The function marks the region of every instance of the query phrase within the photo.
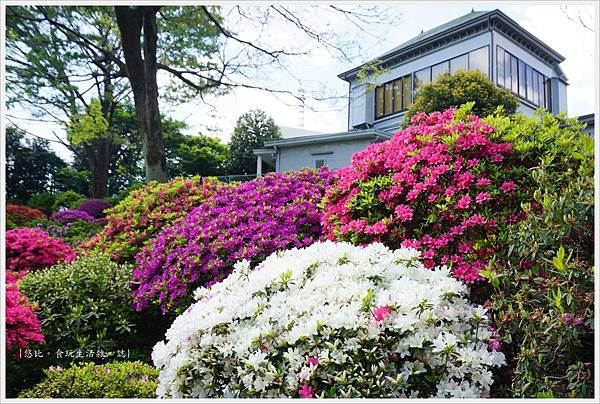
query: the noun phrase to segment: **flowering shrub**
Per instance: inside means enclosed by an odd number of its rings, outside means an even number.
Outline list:
[[[488,120],[498,129],[494,136],[511,141],[521,163],[531,167],[529,171],[535,185],[530,187],[531,200],[523,204],[524,219],[507,227],[506,248],[496,254],[496,273],[487,274],[492,284],[489,296],[490,315],[498,329],[498,337],[511,368],[500,381],[498,396],[513,397],[537,397],[590,398],[594,396],[594,318],[594,139],[580,132],[581,124],[546,113],[531,117],[493,117]]]
[[[41,211],[37,209],[33,209],[22,205],[6,204],[6,213],[7,227],[8,229],[18,227],[28,227],[36,224],[36,223],[45,221],[46,215]]]
[[[52,367],[45,371],[46,379],[19,394],[19,398],[141,398],[154,398],[157,382],[157,371],[148,364],[137,362],[112,362],[101,365],[96,365],[92,363],[74,364],[68,368]]]
[[[66,347],[85,347],[89,349],[101,349],[107,351],[130,348],[128,342],[135,330],[136,313],[130,310],[130,296],[129,283],[131,279],[131,269],[129,265],[120,265],[112,261],[104,254],[94,256],[83,256],[68,264],[61,264],[25,275],[19,282],[21,290],[31,302],[37,303],[40,308],[38,315],[46,335],[47,349],[53,352]]]
[[[14,348],[23,348],[27,346],[32,342],[44,342],[44,337],[41,332],[41,325],[26,298],[19,290],[17,283],[17,276],[10,271],[6,271],[6,349],[10,350]]]
[[[37,227],[48,233],[51,237],[60,238],[71,247],[76,249],[80,247],[81,243],[89,241],[91,237],[102,231],[102,225],[98,223],[100,219],[96,219],[92,222],[83,220],[78,220],[64,224],[64,225],[57,222],[49,222],[44,225],[40,224]]]
[[[203,397],[472,397],[486,396],[493,381],[490,368],[504,364],[504,354],[488,349],[491,334],[484,309],[467,302],[467,286],[452,277],[446,267],[426,272],[418,259],[419,253],[413,249],[391,250],[379,243],[361,247],[327,241],[306,248],[274,253],[253,270],[247,260],[237,263],[234,272],[223,282],[195,291],[197,302],[176,319],[166,335],[166,342],[158,342],[151,357],[159,371],[158,396],[162,398]]]
[[[54,203],[52,211],[57,211],[62,208],[70,209],[74,210],[78,208],[79,204],[88,199],[83,195],[73,191],[66,191],[56,194],[55,195]]]
[[[102,199],[90,199],[83,202],[79,205],[78,210],[85,212],[91,216],[95,218],[102,218],[106,216],[105,211],[110,208],[110,204],[106,201]]]
[[[60,262],[69,262],[75,257],[76,252],[67,245],[60,239],[50,237],[47,233],[37,228],[21,228],[6,231],[6,268],[10,271],[18,272],[22,274],[29,271],[42,269],[53,265]]]
[[[54,213],[50,218],[55,221],[63,225],[69,223],[76,221],[83,221],[94,222],[95,218],[89,214],[83,211],[77,210],[63,210]]]
[[[421,249],[425,267],[431,268],[438,264],[452,265],[453,275],[470,283],[482,279],[481,273],[499,244],[498,227],[517,220],[523,193],[522,168],[512,166],[505,161],[512,151],[509,143],[493,142],[487,137],[495,131],[493,127],[468,114],[468,109],[458,111],[450,109],[443,113],[419,114],[412,118],[412,125],[396,133],[391,140],[371,145],[353,156],[352,165],[337,172],[337,183],[327,191],[323,222],[329,239],[345,240],[360,244],[380,241],[393,248],[401,246]]]
[[[234,262],[241,259],[261,260],[271,253],[280,249],[308,246],[322,237],[322,229],[320,224],[321,210],[318,206],[324,194],[325,187],[330,181],[331,171],[324,169],[317,171],[306,170],[285,174],[273,174],[227,188],[221,188],[203,204],[192,211],[186,219],[161,231],[153,241],[137,255],[132,285],[135,299],[135,308],[139,310],[146,308],[149,302],[159,302],[163,312],[174,311],[190,303],[190,293],[196,286],[207,285],[220,281],[232,271]]]
[[[193,177],[191,178],[177,178],[167,183],[152,183],[140,189],[132,191],[124,200],[108,211],[107,222],[103,231],[83,246],[91,252],[105,252],[121,262],[133,262],[136,253],[154,237],[163,227],[172,224],[186,215],[195,207],[199,205],[216,190],[227,185],[205,178]]]

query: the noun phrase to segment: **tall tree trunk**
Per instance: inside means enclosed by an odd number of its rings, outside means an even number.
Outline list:
[[[108,140],[97,140],[94,145],[86,145],[84,148],[91,174],[91,181],[89,189],[90,196],[91,198],[100,199],[105,196],[108,186],[108,175],[110,160],[112,155],[111,144]]]
[[[167,182],[167,170],[162,127],[158,102],[157,69],[156,55],[157,49],[157,37],[156,17],[159,7],[151,6],[139,6],[135,7],[121,6],[115,6],[116,15],[121,37],[128,77],[133,90],[136,115],[142,136],[143,151],[145,160],[146,180],[150,181]],[[142,59],[142,32],[143,34],[143,52],[144,56]]]

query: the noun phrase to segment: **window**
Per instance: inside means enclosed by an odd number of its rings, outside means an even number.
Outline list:
[[[432,82],[435,82],[440,75],[449,72],[449,63],[450,62],[447,61],[440,63],[431,67],[432,75]]]
[[[498,84],[504,87],[505,87],[505,78],[504,59],[505,53],[503,49],[499,47],[498,46],[497,53],[497,80]]]
[[[410,74],[403,77],[376,87],[375,92],[375,100],[376,104],[375,111],[375,117],[379,118],[408,109],[412,101],[411,96],[412,75]]]
[[[543,75],[524,62],[498,46],[497,49],[497,55],[498,59],[497,64],[497,81],[498,85],[503,86],[522,98],[527,100],[537,106],[550,108],[550,100],[549,96],[550,88],[547,84],[547,78]]]
[[[318,169],[326,166],[326,160],[324,159],[315,159],[315,168]]]
[[[380,86],[375,89],[376,97],[376,117],[378,118],[384,116],[384,111],[383,109],[384,103],[383,88],[384,87]]]
[[[488,76],[489,72],[488,46],[469,52],[468,57],[469,66],[469,70],[478,70]]]
[[[464,55],[459,56],[450,60],[450,72],[451,74],[455,74],[458,70],[462,70],[464,71],[468,70],[468,54],[464,54]]]
[[[416,91],[424,85],[430,82],[431,82],[431,68],[426,68],[418,71],[414,73],[414,91],[416,94]]]
[[[550,79],[546,79],[545,85],[546,85],[545,91],[546,97],[546,108],[550,111],[552,111],[552,105],[551,86],[551,81]]]
[[[521,97],[526,98],[526,75],[525,70],[526,64],[519,60],[518,61],[518,82],[519,80],[518,92]]]

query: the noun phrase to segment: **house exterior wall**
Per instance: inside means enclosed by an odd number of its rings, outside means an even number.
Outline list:
[[[551,80],[552,111],[555,113],[566,112],[566,84],[563,79],[556,78],[557,74],[553,67],[496,29],[491,29],[452,43],[411,60],[404,61],[378,77],[372,80],[373,87],[404,76],[477,49],[488,46],[488,75],[498,86],[497,57],[498,45],[514,56],[527,64]],[[366,124],[380,130],[392,133],[398,130],[403,121],[404,111],[375,120],[375,95],[373,90],[367,92],[365,84],[358,84],[355,80],[350,82],[349,130],[355,129],[357,126]],[[517,111],[527,116],[533,115],[538,106],[515,94],[519,100]]]
[[[325,165],[334,170],[350,165],[352,154],[362,150],[367,146],[372,143],[373,139],[360,139],[325,143],[321,143],[278,148],[278,172],[283,172],[307,168],[315,168],[315,160],[320,159],[325,159]]]

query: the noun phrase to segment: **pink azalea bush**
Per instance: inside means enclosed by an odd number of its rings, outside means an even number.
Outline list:
[[[469,283],[483,279],[481,273],[489,264],[489,260],[501,242],[503,225],[519,220],[520,202],[525,196],[520,190],[523,167],[512,167],[508,158],[512,152],[511,144],[489,140],[495,129],[475,116],[451,109],[442,113],[418,114],[412,118],[411,125],[395,134],[391,140],[371,145],[353,156],[351,166],[336,172],[336,183],[327,191],[323,223],[329,239],[350,241],[359,244],[381,241],[392,248],[409,247],[420,249],[426,268],[441,264],[451,265],[454,276]]]
[[[192,177],[190,178],[176,178],[166,183],[151,183],[143,188],[134,191],[116,206],[109,210],[106,219],[106,224],[103,231],[81,246],[91,253],[102,252],[110,254],[112,258],[121,262],[133,262],[136,254],[164,227],[172,224],[186,216],[191,210],[202,203],[218,189],[228,185],[206,178]]]
[[[59,238],[52,238],[45,232],[37,228],[18,228],[6,232],[6,266],[7,270],[23,274],[33,270],[38,270],[52,266],[60,262],[70,262],[75,258],[76,252]]]
[[[322,229],[320,222],[322,211],[318,206],[331,179],[333,173],[326,168],[315,172],[308,170],[283,174],[272,174],[232,187],[221,187],[209,199],[191,212],[186,218],[175,225],[164,229],[137,256],[132,285],[134,294],[134,307],[138,310],[143,310],[152,302],[159,303],[163,312],[175,311],[191,301],[191,291],[199,286],[211,285],[223,279],[231,272],[236,261],[246,259],[257,262],[275,251],[290,248],[307,246],[322,238]]]
[[[6,349],[8,350],[27,347],[32,342],[44,343],[44,337],[41,332],[41,326],[39,321],[31,306],[27,301],[26,297],[19,290],[17,283],[18,277],[11,271],[6,271]]]

